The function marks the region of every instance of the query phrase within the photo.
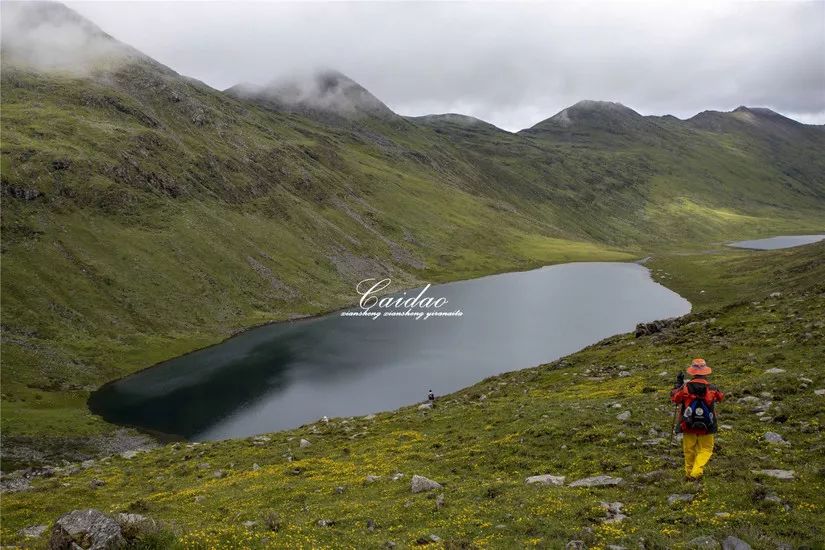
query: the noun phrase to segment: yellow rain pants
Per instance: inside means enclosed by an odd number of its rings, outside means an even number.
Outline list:
[[[714,436],[711,434],[691,434],[685,433],[683,436],[683,447],[685,462],[685,470],[686,476],[693,478],[698,478],[702,476],[704,468],[712,455],[714,444]]]

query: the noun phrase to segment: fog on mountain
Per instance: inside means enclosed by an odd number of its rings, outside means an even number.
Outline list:
[[[64,5],[52,2],[19,2],[13,1],[0,4],[2,15],[2,60],[4,65],[27,67],[43,71],[60,71],[84,76],[95,70],[112,69],[125,63],[145,57],[136,50],[114,39],[92,23]]]
[[[226,93],[235,97],[263,101],[286,111],[305,113],[317,112],[334,114],[350,120],[355,120],[369,116],[390,119],[396,116],[389,108],[359,84],[339,72],[332,70],[321,70],[314,73],[306,73],[276,80],[265,86],[258,86],[250,84],[241,84],[228,89]]]

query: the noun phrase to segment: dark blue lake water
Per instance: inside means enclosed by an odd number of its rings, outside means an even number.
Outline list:
[[[108,420],[199,440],[230,438],[294,427],[328,416],[363,415],[425,400],[428,389],[444,395],[496,374],[549,362],[617,333],[631,331],[636,323],[687,314],[691,305],[674,292],[654,282],[645,267],[630,263],[571,263],[434,286],[426,294],[448,299],[442,310],[461,310],[463,316],[423,319],[392,317],[343,317],[340,312],[314,318],[264,326],[250,330],[220,344],[168,361],[105,386],[90,397],[90,408]],[[353,288],[353,302],[359,297]]]

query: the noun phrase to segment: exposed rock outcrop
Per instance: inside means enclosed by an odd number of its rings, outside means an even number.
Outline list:
[[[418,475],[413,475],[411,482],[411,489],[413,493],[418,493],[420,492],[443,488],[441,484],[425,477]]]
[[[126,544],[119,524],[111,517],[98,510],[93,509],[73,510],[57,519],[52,530],[49,546],[50,550],[75,550],[79,548],[90,550],[107,550],[117,548]]]

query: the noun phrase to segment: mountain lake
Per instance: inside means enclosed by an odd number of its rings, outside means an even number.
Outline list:
[[[550,362],[613,335],[633,330],[637,323],[684,315],[690,311],[690,302],[651,279],[648,269],[635,263],[582,262],[564,264],[432,286],[426,295],[447,300],[443,309],[463,315],[425,318],[383,316],[378,318],[347,316],[360,308],[250,329],[219,344],[173,359],[103,386],[89,398],[90,409],[108,421],[194,440],[211,440],[238,437],[296,427],[326,417],[364,415],[426,400],[428,389],[438,395],[456,391],[492,375]],[[405,292],[413,297],[420,289]]]
[[[761,250],[770,250],[795,247],[814,243],[825,239],[825,235],[797,235],[793,236],[779,236],[768,238],[751,240],[747,240],[730,243],[729,246],[739,248]]]

